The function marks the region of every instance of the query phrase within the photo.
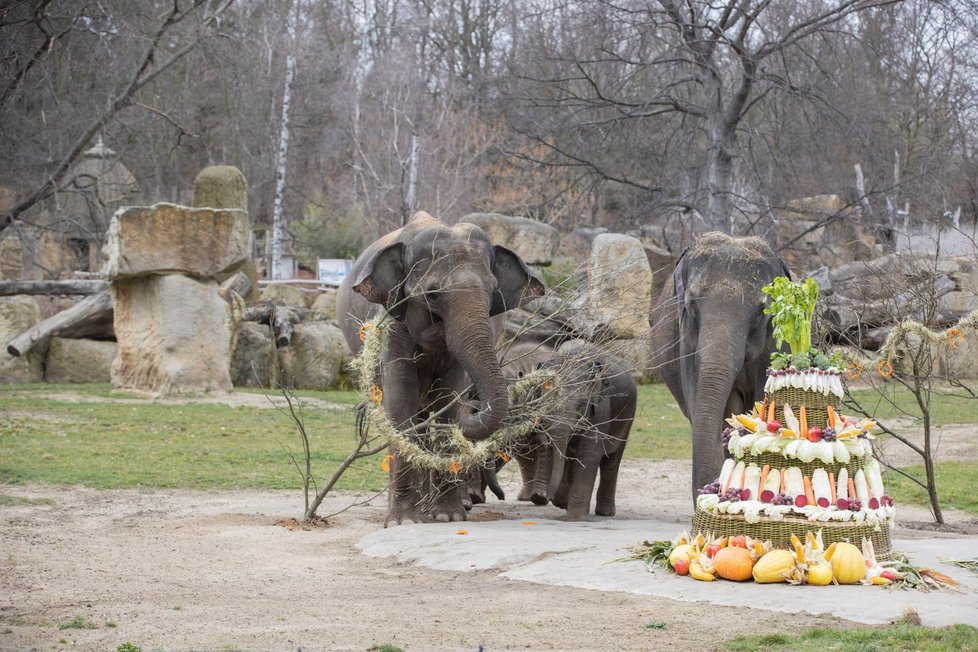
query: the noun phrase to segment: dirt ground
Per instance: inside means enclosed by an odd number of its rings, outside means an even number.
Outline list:
[[[347,508],[322,527],[302,528],[294,519],[303,511],[300,492],[104,491],[48,485],[0,486],[0,495],[22,499],[0,503],[0,650],[112,650],[129,641],[145,650],[365,650],[388,642],[408,650],[588,650],[713,649],[736,635],[772,631],[796,631],[813,626],[846,627],[853,624],[836,618],[784,614],[626,594],[557,587],[504,579],[490,572],[463,573],[436,571],[363,555],[354,547],[362,536],[382,526],[386,497],[350,508],[358,497],[347,492],[329,498],[319,512],[324,515]],[[619,483],[619,518],[675,522],[677,533],[689,524],[689,461],[624,461]],[[929,516],[925,509],[900,506],[897,538],[978,534],[978,518],[949,509],[950,532],[921,531]],[[560,510],[494,500],[473,510],[472,518],[560,518]],[[948,450],[961,455],[964,438],[975,448],[971,428],[944,431]],[[502,473],[501,482],[511,498],[518,492],[514,467]],[[63,628],[79,616],[88,628]],[[622,550],[608,550],[609,560],[622,555]]]

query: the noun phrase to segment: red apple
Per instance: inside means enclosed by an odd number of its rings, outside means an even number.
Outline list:
[[[823,436],[823,432],[821,428],[816,426],[809,428],[809,441],[814,442],[822,441],[821,440]]]
[[[674,569],[677,575],[684,576],[688,574],[690,562],[685,559],[677,559],[673,566]]]
[[[767,424],[767,430],[772,433],[778,433],[781,428],[781,423],[777,421],[768,421]]]
[[[717,544],[711,544],[706,547],[705,551],[708,557],[711,558],[721,549],[721,546]]]
[[[747,543],[745,535],[737,535],[730,538],[729,545],[733,547],[747,548]]]

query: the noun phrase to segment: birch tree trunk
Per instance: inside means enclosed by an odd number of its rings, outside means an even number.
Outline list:
[[[284,85],[276,178],[276,189],[273,213],[272,234],[270,242],[270,277],[274,280],[281,280],[282,243],[285,182],[289,141],[289,119],[291,99],[295,74],[296,62],[295,52],[296,46],[296,30],[300,1],[296,0],[289,13],[287,21],[287,34],[289,45],[286,61],[286,73]]]

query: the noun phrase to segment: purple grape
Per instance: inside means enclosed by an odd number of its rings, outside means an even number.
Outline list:
[[[725,448],[728,445],[734,431],[733,428],[728,427],[723,430],[722,435],[722,444]]]
[[[697,490],[699,495],[712,494],[719,494],[721,487],[719,481],[715,481],[708,484]]]
[[[835,429],[830,427],[826,427],[822,432],[822,440],[828,442],[833,442],[837,440],[837,434]]]
[[[849,511],[856,512],[861,511],[862,507],[861,502],[856,499],[850,499],[848,507]]]

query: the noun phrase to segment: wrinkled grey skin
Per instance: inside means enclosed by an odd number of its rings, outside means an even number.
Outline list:
[[[484,439],[497,429],[508,410],[507,386],[499,368],[490,318],[544,292],[544,286],[517,255],[507,249],[493,245],[479,228],[468,223],[448,226],[420,211],[403,227],[377,240],[359,256],[337,294],[338,318],[347,341],[355,352],[360,350],[359,327],[382,307],[394,318],[380,373],[384,410],[391,421],[403,430],[422,421],[429,413],[448,408],[442,418],[457,422],[468,439]],[[391,484],[386,525],[392,521],[465,520],[465,512],[457,485],[433,474],[423,474],[396,455],[391,463]],[[478,405],[453,399],[463,395],[471,381],[479,398]]]
[[[652,361],[692,426],[693,462],[692,495],[695,502],[697,489],[718,478],[724,455],[720,441],[725,418],[731,414],[748,411],[762,395],[771,353],[774,349],[770,319],[763,311],[766,297],[760,290],[776,277],[789,275],[785,262],[760,238],[732,238],[717,232],[704,235],[683,253],[650,312]]]
[[[521,488],[516,500],[529,501],[539,505],[547,505],[546,490],[546,478],[541,482],[536,476],[539,453],[543,450],[544,434],[534,430],[523,439],[512,444],[505,452],[509,458],[515,458],[519,466],[521,478]],[[546,344],[526,341],[503,346],[498,354],[503,376],[510,383],[517,381],[546,363],[553,354],[553,349]],[[485,491],[488,487],[499,500],[505,500],[505,493],[499,485],[495,474],[507,463],[501,456],[487,462],[484,468],[476,470],[467,480],[468,497],[473,504],[485,503]]]
[[[587,520],[594,486],[600,470],[600,480],[596,497],[594,513],[600,516],[613,516],[616,512],[615,495],[619,468],[636,411],[637,387],[628,370],[619,362],[607,355],[599,355],[587,346],[574,344],[561,348],[549,366],[562,367],[558,408],[544,422],[549,441],[541,456],[537,471],[537,482],[547,481],[547,497],[556,506],[567,510],[567,520]],[[575,365],[568,371],[567,360]]]

